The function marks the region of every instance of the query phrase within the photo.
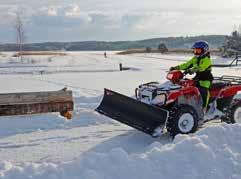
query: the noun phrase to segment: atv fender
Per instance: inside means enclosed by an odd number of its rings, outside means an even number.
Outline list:
[[[198,89],[195,87],[190,86],[190,87],[185,88],[171,93],[169,96],[167,100],[167,103],[170,103],[175,102],[176,104],[177,105],[186,104],[191,106],[197,111],[199,119],[203,119],[204,116],[203,111],[203,105],[202,98]]]
[[[178,105],[184,104],[192,106],[196,111],[198,115],[199,119],[203,119],[204,117],[203,109],[202,105],[203,107],[203,102],[201,96],[198,91],[198,93],[195,95],[187,94],[179,96],[177,102]]]
[[[239,94],[241,90],[241,85],[236,85],[238,86],[233,86],[227,87],[221,90],[219,97],[220,98],[224,98],[236,96],[237,95],[241,95]]]
[[[239,86],[230,86],[232,87],[228,87],[222,90],[219,95],[217,101],[217,107],[220,111],[224,112],[231,107],[232,109],[232,106],[236,105],[237,102],[241,101],[241,87]]]

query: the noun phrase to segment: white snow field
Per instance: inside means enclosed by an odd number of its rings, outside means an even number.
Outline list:
[[[158,138],[154,138],[99,114],[93,110],[101,103],[104,87],[129,96],[134,96],[134,90],[139,84],[151,81],[166,82],[166,70],[192,57],[187,55],[165,55],[155,54],[117,55],[113,52],[107,52],[108,58],[104,58],[103,52],[67,52],[68,56],[28,56],[22,60],[12,57],[12,53],[3,53],[0,57],[0,93],[21,92],[59,90],[66,86],[73,91],[74,105],[73,119],[69,122],[60,117],[57,113],[25,116],[0,117],[0,179],[26,179],[30,178],[59,179],[154,179],[217,179],[241,179],[241,125],[237,124],[211,123],[194,134],[186,135],[178,135],[173,141],[167,133]],[[225,75],[241,75],[241,67],[231,68],[213,68],[214,76]],[[222,59],[218,57],[213,57],[214,63],[227,63],[232,59]],[[125,67],[130,67],[130,71],[119,71],[119,62]]]

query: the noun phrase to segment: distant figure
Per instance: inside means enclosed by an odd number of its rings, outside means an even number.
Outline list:
[[[108,53],[104,52],[104,57],[107,58],[107,54]]]

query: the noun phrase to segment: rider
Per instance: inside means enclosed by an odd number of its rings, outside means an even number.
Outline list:
[[[196,75],[194,78],[195,81],[197,81],[197,87],[202,97],[203,103],[204,111],[206,111],[208,105],[210,94],[209,90],[213,79],[212,72],[211,74],[212,63],[210,57],[209,46],[207,42],[205,41],[196,41],[192,47],[194,53],[194,57],[193,57],[188,61],[187,62],[174,67],[170,67],[170,71],[175,70],[184,70],[188,72],[190,74],[196,73]]]

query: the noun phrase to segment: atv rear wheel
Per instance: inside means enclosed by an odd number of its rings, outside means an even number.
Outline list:
[[[240,123],[241,125],[241,101],[239,102],[235,105],[232,107],[229,118],[230,118],[231,123]]]
[[[174,136],[178,134],[184,134],[193,133],[197,130],[198,126],[198,115],[196,111],[192,106],[183,104],[172,108],[169,114],[168,122],[167,123],[167,129],[173,137]]]

